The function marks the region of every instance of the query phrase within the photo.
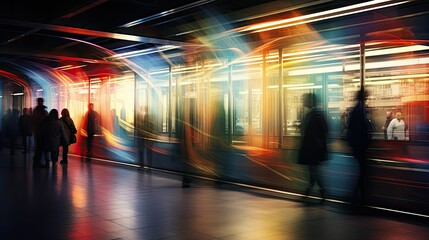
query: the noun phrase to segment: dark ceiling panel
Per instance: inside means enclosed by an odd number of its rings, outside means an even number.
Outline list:
[[[225,32],[247,25],[267,21],[289,18],[297,14],[311,14],[369,1],[329,0],[292,0],[288,1],[262,0],[233,1],[229,0],[178,0],[172,1],[114,0],[30,1],[15,0],[2,2],[0,10],[0,57],[7,58],[12,57],[43,62],[57,67],[58,62],[53,59],[76,59],[105,61],[106,54],[101,53],[100,47],[119,52],[134,51],[165,45],[182,45],[186,43],[200,43],[199,37],[211,38],[215,35],[213,44],[237,40],[256,43],[286,36],[296,30],[292,27],[265,33],[244,33],[231,31],[229,35]],[[370,22],[374,19],[374,12],[392,19],[402,17],[399,21],[412,27],[418,39],[428,39],[428,5],[426,0],[409,1],[400,7],[388,10],[379,10],[368,13],[359,13],[352,16],[342,17],[340,22],[337,18],[307,24],[308,28],[329,39],[333,36],[356,34],[367,31],[369,27],[374,27],[374,31],[381,31],[387,25],[377,24],[369,25],[366,21]],[[292,39],[284,42],[293,43]],[[330,29],[338,29],[335,33]]]

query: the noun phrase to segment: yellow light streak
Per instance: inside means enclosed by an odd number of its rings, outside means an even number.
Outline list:
[[[254,33],[278,29],[288,27],[314,22],[335,18],[350,15],[374,10],[393,6],[403,4],[410,1],[405,1],[388,4],[381,4],[384,3],[393,2],[390,0],[373,0],[375,1],[370,1],[330,10],[320,12],[291,18],[257,24],[239,30],[240,32],[244,32],[253,31]],[[380,5],[372,7],[369,6],[380,4]]]

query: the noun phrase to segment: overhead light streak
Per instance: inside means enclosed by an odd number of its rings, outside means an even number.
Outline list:
[[[149,54],[161,52],[170,50],[180,48],[180,46],[170,45],[166,45],[162,46],[153,48],[150,48],[139,50],[123,53],[112,55],[114,56],[107,57],[107,59],[111,58],[116,59],[121,59],[135,57],[145,55],[149,55]]]
[[[71,65],[67,65],[65,66],[60,67],[56,68],[53,69],[57,70],[60,70],[65,71],[74,69],[78,68],[82,68],[88,65],[79,65],[75,66]]]
[[[408,53],[420,51],[429,50],[429,47],[424,45],[414,45],[412,46],[399,47],[393,48],[389,48],[373,50],[369,49],[365,51],[365,57],[381,56],[385,55],[389,55],[403,53]],[[330,57],[326,59],[319,60],[319,62],[336,60],[355,59],[359,57],[359,55],[349,55],[345,56],[335,57]]]
[[[325,66],[309,68],[305,68],[294,70],[289,71],[288,75],[291,76],[307,75],[311,74],[328,73],[334,72],[351,71],[355,71],[360,69],[360,64],[346,64],[345,66],[341,65]],[[367,70],[371,69],[390,68],[408,66],[424,64],[429,64],[429,57],[424,58],[415,58],[398,60],[386,61],[374,62],[370,62],[366,63],[365,67]]]
[[[241,32],[253,32],[253,33],[273,30],[288,27],[309,23],[330,19],[350,15],[360,13],[393,6],[403,4],[409,2],[409,1],[394,2],[389,4],[385,4],[393,1],[391,0],[374,0],[366,2],[352,5],[335,9],[320,12],[286,19],[275,21],[261,23],[252,25],[248,27],[244,27],[239,30]]]
[[[413,74],[409,75],[404,75],[392,76],[374,77],[368,77],[364,79],[367,81],[373,81],[390,80],[404,79],[415,78],[422,78],[429,77],[429,74]],[[351,81],[356,82],[360,81],[360,79],[354,79]]]
[[[135,35],[119,33],[100,31],[81,28],[71,27],[58,25],[38,23],[25,21],[16,20],[0,18],[0,23],[6,25],[16,26],[23,27],[40,29],[65,33],[75,34],[93,37],[98,37],[102,38],[122,40],[136,42],[158,44],[164,45],[168,45],[193,46],[200,46],[199,44],[187,43],[169,40],[158,39],[154,38]]]
[[[120,26],[122,28],[127,28],[135,26],[143,23],[146,22],[160,18],[173,14],[177,13],[196,7],[212,2],[216,1],[214,0],[202,0],[195,2],[176,8],[167,10],[160,13],[156,14],[127,23]]]
[[[322,85],[315,85],[313,86],[308,86],[298,87],[294,87],[286,88],[289,90],[296,90],[311,89],[321,89],[322,87]]]
[[[284,88],[290,88],[303,87],[307,87],[315,85],[312,83],[304,83],[302,84],[285,84],[281,86]],[[273,89],[275,88],[277,88],[280,86],[276,85],[271,85],[267,87]]]

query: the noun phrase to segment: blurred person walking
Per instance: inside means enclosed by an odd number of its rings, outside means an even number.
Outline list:
[[[63,142],[64,144],[68,144],[69,139],[66,139],[64,130],[63,125],[59,119],[58,110],[52,109],[49,113],[48,117],[44,119],[40,126],[39,133],[42,138],[42,147],[45,158],[45,165],[42,167],[49,167],[49,161],[52,161],[52,167],[56,167],[57,165],[59,153],[60,142]]]
[[[367,100],[369,93],[362,88],[356,93],[356,98],[357,102],[352,111],[349,119],[348,130],[348,136],[349,144],[352,150],[353,157],[358,161],[359,169],[359,174],[357,183],[354,192],[354,198],[355,204],[362,204],[366,202],[368,197],[368,169],[366,157],[368,148],[371,140],[372,134],[372,125],[367,117],[366,110],[367,104]]]
[[[308,165],[309,177],[308,186],[305,193],[307,197],[311,192],[316,182],[320,189],[320,196],[324,202],[325,198],[325,193],[326,191],[320,166],[322,162],[327,160],[327,135],[328,131],[326,121],[323,112],[319,109],[317,107],[319,103],[317,97],[314,93],[308,93],[303,95],[303,104],[308,110],[303,120],[301,135],[301,143],[298,158],[298,164]]]
[[[76,136],[77,130],[75,126],[74,122],[70,116],[69,110],[67,108],[63,108],[61,112],[61,116],[60,121],[63,126],[64,131],[65,139],[68,139],[68,142],[62,141],[61,140],[62,152],[62,160],[59,162],[62,164],[68,164],[68,157],[69,145],[77,142]]]
[[[89,102],[88,106],[88,110],[85,115],[84,118],[83,122],[83,126],[86,131],[87,134],[86,149],[87,160],[90,160],[93,155],[93,143],[94,135],[98,133],[99,133],[99,115],[94,109],[94,104]]]
[[[153,141],[149,139],[154,137],[153,133],[154,129],[152,122],[152,120],[149,115],[147,106],[144,106],[138,114],[137,116],[138,132],[138,136],[139,160],[140,170],[145,170],[150,171],[152,167],[153,149],[152,151],[153,145]]]
[[[26,154],[30,152],[31,138],[32,134],[31,117],[29,114],[29,109],[27,108],[23,108],[23,110],[22,114],[19,118],[19,128],[20,134],[22,138],[23,152],[23,154]]]
[[[43,137],[40,133],[39,129],[40,125],[44,119],[48,116],[47,108],[44,104],[44,99],[42,98],[37,98],[37,106],[34,108],[32,118],[32,126],[34,133],[35,147],[35,151],[33,159],[33,167],[41,167],[41,160],[43,151],[42,146]]]

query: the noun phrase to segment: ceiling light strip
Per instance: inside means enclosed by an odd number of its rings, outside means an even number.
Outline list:
[[[246,31],[261,32],[292,26],[329,19],[344,16],[373,10],[383,8],[385,8],[405,3],[410,1],[395,2],[390,4],[385,4],[388,2],[392,2],[392,0],[376,0],[367,2],[329,10],[307,15],[275,21],[267,22],[250,26],[242,29],[241,31]],[[369,8],[373,5],[374,7]]]

